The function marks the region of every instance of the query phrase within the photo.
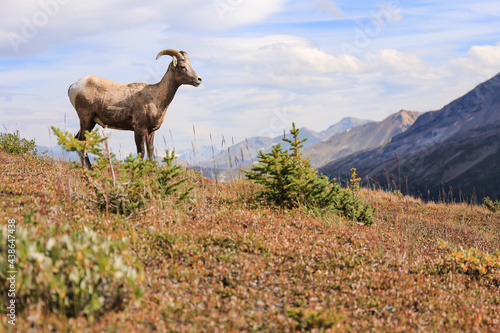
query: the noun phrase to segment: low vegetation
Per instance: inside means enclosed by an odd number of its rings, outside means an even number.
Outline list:
[[[0,221],[15,219],[16,223],[18,279],[16,283],[17,325],[11,327],[6,316],[2,316],[2,331],[191,331],[466,331],[495,332],[499,330],[500,288],[500,215],[483,206],[430,203],[398,194],[357,188],[355,170],[348,193],[364,207],[372,206],[372,226],[329,206],[314,209],[305,204],[275,205],[256,200],[267,188],[248,179],[222,183],[209,180],[196,172],[175,166],[171,152],[162,165],[130,157],[127,161],[116,161],[103,147],[92,172],[72,167],[71,163],[43,158],[27,153],[0,150]],[[3,296],[8,284],[2,279],[0,292]],[[118,209],[117,198],[122,198],[123,205]]]
[[[85,227],[80,231],[70,231],[66,224],[51,226],[41,233],[38,226],[31,225],[19,226],[16,231],[17,259],[15,263],[18,273],[16,277],[17,288],[18,310],[25,313],[36,311],[37,307],[43,307],[45,311],[70,317],[85,316],[91,319],[107,310],[120,308],[131,298],[140,294],[141,290],[135,287],[143,279],[128,248],[128,239],[116,240],[101,236]],[[7,282],[9,262],[3,256],[0,260],[0,290],[3,296],[7,294]],[[0,251],[7,254],[8,234],[7,226],[0,229]],[[2,302],[0,308],[1,312],[6,313],[6,305]]]
[[[19,130],[14,133],[0,133],[0,150],[8,153],[15,154],[37,154],[36,144],[34,140],[29,140],[19,137]]]
[[[476,248],[465,249],[461,247],[459,250],[447,255],[441,265],[444,268],[456,273],[466,274],[474,276],[479,279],[483,278],[491,280],[496,285],[500,285],[500,250],[498,249],[493,253],[489,253]],[[446,243],[443,243],[443,248],[446,249]]]
[[[368,225],[374,224],[370,204],[364,205],[358,197],[360,179],[356,177],[355,169],[351,170],[350,188],[342,189],[335,179],[330,181],[324,174],[319,176],[309,163],[308,158],[304,159],[300,151],[303,147],[302,143],[308,139],[299,140],[299,131],[293,123],[293,127],[290,131],[294,140],[283,138],[283,141],[289,143],[292,151],[283,150],[280,144],[273,146],[270,153],[259,152],[258,156],[259,160],[258,164],[253,166],[251,170],[245,171],[247,178],[263,185],[263,189],[257,193],[257,198],[260,202],[290,209],[301,207],[308,209],[318,209],[322,211],[329,210],[345,216],[354,221],[358,221]]]
[[[174,164],[175,156],[175,151],[167,151],[162,166],[153,160],[147,159],[143,160],[141,155],[134,157],[130,155],[120,164],[109,150],[107,144],[107,138],[100,135],[97,129],[85,134],[86,140],[80,141],[68,132],[63,132],[56,128],[51,127],[58,138],[58,143],[65,149],[69,151],[76,151],[83,155],[90,153],[96,155],[96,164],[92,170],[86,171],[88,185],[91,191],[89,196],[79,196],[94,203],[103,210],[121,215],[130,215],[135,214],[146,208],[154,198],[158,197],[162,200],[179,192],[177,203],[189,198],[189,193],[194,187],[180,188],[189,178],[180,176],[182,172],[182,167]]]
[[[494,203],[489,197],[486,197],[484,200],[484,204],[490,211],[495,212],[500,212],[500,202],[496,200]]]

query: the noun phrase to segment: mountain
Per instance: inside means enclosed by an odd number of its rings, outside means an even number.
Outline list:
[[[257,156],[259,151],[266,153],[272,150],[272,146],[283,142],[284,135],[280,135],[273,138],[260,136],[250,138],[229,147],[214,156],[214,158],[210,158],[196,165],[199,167],[206,168],[214,168],[218,170],[226,170],[232,167],[237,166],[247,165],[257,160]],[[317,132],[307,128],[300,128],[300,136],[302,139],[307,138],[307,142],[304,142],[304,147],[309,147],[335,134],[357,126],[372,122],[368,120],[363,120],[351,117],[347,117],[323,131]],[[293,138],[289,133],[285,135],[289,139]]]
[[[55,146],[51,148],[50,148],[46,146],[41,146],[37,145],[35,148],[37,149],[37,154],[41,156],[45,154],[54,158],[57,160],[72,161],[78,161],[80,160],[78,155],[77,152],[70,152],[66,151],[59,146]]]
[[[389,141],[392,137],[405,131],[410,127],[422,113],[402,110],[399,112],[391,115],[385,119],[379,122],[372,122],[359,126],[353,127],[332,136],[325,140],[306,148],[302,151],[305,156],[309,156],[311,165],[316,168],[320,167],[330,162],[356,152],[379,146]]]
[[[320,133],[323,138],[328,138],[338,133],[340,133],[355,127],[363,125],[368,123],[372,123],[372,121],[368,120],[364,120],[352,117],[345,117],[338,122]]]
[[[187,165],[196,165],[200,161],[204,161],[211,158],[215,155],[220,153],[221,150],[214,146],[203,145],[199,147],[195,147],[195,151],[191,149],[182,150],[176,153],[177,158],[179,161],[183,161]]]
[[[402,180],[403,186],[399,185],[403,191],[407,189],[414,194],[420,194],[427,198],[434,199],[443,198],[443,189],[447,196],[462,197],[462,195],[468,198],[488,196],[500,199],[500,73],[491,79],[479,85],[467,94],[445,106],[441,110],[423,113],[408,130],[394,137],[385,145],[362,152],[352,154],[344,158],[334,161],[319,169],[323,173],[332,177],[338,176],[337,171],[354,167],[358,169],[358,174],[364,179],[368,178],[379,183],[387,183],[384,168],[390,176],[389,184]],[[398,153],[399,167],[396,157]],[[408,187],[405,180],[408,179]]]

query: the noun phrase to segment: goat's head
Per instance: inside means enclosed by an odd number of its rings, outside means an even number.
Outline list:
[[[180,84],[188,84],[192,85],[196,87],[200,85],[202,81],[202,79],[191,66],[190,60],[187,55],[186,51],[179,51],[172,49],[167,49],[162,51],[158,54],[156,59],[164,55],[169,55],[173,57],[173,59],[169,67],[174,73],[174,79]]]

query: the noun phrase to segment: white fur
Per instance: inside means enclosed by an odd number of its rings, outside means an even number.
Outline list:
[[[76,100],[76,96],[80,93],[85,86],[87,81],[90,76],[86,76],[78,81],[71,85],[68,91],[69,98],[72,105],[76,108],[75,104]]]

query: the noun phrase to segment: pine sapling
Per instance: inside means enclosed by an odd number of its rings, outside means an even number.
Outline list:
[[[361,204],[357,197],[360,179],[356,178],[355,171],[352,175],[351,189],[342,189],[335,179],[329,180],[325,175],[320,175],[311,167],[308,158],[303,159],[300,150],[307,139],[299,140],[299,130],[293,123],[291,132],[293,139],[284,138],[283,141],[291,144],[290,152],[282,148],[281,144],[272,147],[272,151],[268,153],[259,152],[258,157],[259,161],[258,165],[253,165],[251,170],[244,170],[247,178],[263,186],[263,190],[257,193],[257,200],[265,204],[291,209],[302,207],[309,209],[330,209],[351,219],[360,221],[370,226],[373,222],[370,206]]]

